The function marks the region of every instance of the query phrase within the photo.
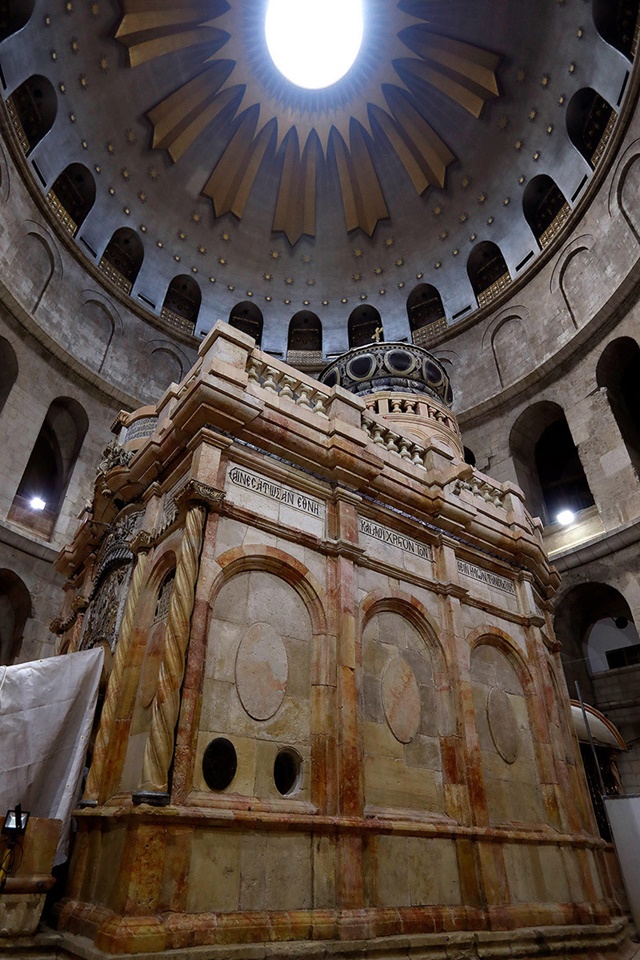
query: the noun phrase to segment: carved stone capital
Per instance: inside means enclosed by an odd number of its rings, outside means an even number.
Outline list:
[[[180,509],[185,508],[192,504],[198,503],[203,504],[209,509],[214,509],[219,508],[225,497],[225,492],[211,486],[195,479],[190,479],[179,492],[176,498],[176,503]]]
[[[132,539],[129,544],[129,548],[134,555],[147,552],[153,547],[154,537],[148,531],[139,531]]]
[[[77,614],[81,614],[85,612],[90,604],[90,600],[86,597],[82,596],[77,596],[72,600],[71,605],[72,610]]]

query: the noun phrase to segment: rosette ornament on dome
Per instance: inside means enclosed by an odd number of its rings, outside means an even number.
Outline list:
[[[437,130],[435,118],[430,117],[430,94],[437,90],[478,118],[486,101],[499,95],[496,77],[499,56],[454,37],[456,19],[446,17],[452,0],[362,0],[362,41],[354,63],[342,78],[321,89],[305,89],[284,77],[269,51],[265,26],[270,4],[267,0],[184,0],[171,4],[158,0],[124,0],[124,14],[115,35],[127,47],[130,67],[188,49],[197,65],[196,72],[147,113],[153,126],[153,148],[168,151],[174,163],[224,115],[230,117],[222,150],[201,191],[212,200],[216,217],[230,212],[241,219],[261,167],[277,159],[276,198],[272,229],[284,233],[291,244],[316,233],[317,175],[319,166],[334,156],[347,231],[360,228],[371,237],[379,220],[389,217],[379,173],[372,158],[376,143],[391,145],[419,195],[431,185],[444,186],[447,167],[456,159],[446,141],[446,130]],[[317,39],[311,30],[305,40],[310,50]],[[298,0],[321,8],[323,0]]]

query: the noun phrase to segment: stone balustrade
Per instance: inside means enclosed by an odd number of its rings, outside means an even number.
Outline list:
[[[401,457],[418,467],[425,468],[425,460],[426,450],[422,445],[400,434],[363,413],[361,423],[361,427],[374,444],[382,447],[390,452],[398,453]]]
[[[442,408],[415,396],[405,396],[397,394],[389,397],[374,395],[365,398],[366,406],[376,413],[383,416],[390,414],[413,414],[424,419],[431,420],[460,436],[460,431],[455,417]]]
[[[247,369],[249,382],[257,385],[281,398],[289,399],[298,406],[309,410],[327,419],[327,408],[329,400],[328,391],[315,387],[305,379],[291,375],[291,371],[282,370],[264,359],[264,355],[250,357]]]
[[[466,491],[488,503],[500,508],[504,509],[505,493],[502,488],[475,474],[466,480],[461,479],[456,481],[453,490],[454,493],[459,494],[463,491]]]

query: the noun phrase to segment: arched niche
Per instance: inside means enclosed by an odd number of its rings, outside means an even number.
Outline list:
[[[466,463],[473,467],[476,467],[476,457],[473,451],[469,448],[465,446],[464,449],[464,459]]]
[[[59,255],[50,238],[32,229],[22,240],[13,259],[13,264],[19,268],[22,294],[21,298],[25,306],[31,311],[35,311],[38,307],[55,274],[56,266],[60,267]]]
[[[368,304],[362,304],[355,308],[350,315],[348,321],[348,332],[349,348],[351,349],[368,344],[376,340],[383,341],[384,335],[381,317],[376,308]]]
[[[67,487],[88,427],[88,420],[85,410],[77,400],[66,397],[61,397],[54,400],[50,405],[28,461],[9,512],[9,518],[34,530],[44,536],[50,537],[61,509]],[[38,507],[38,502],[44,503],[44,507]]]
[[[114,284],[129,294],[139,273],[144,257],[144,249],[142,241],[136,231],[128,227],[123,227],[116,230],[106,246],[99,264],[100,269]]]
[[[116,319],[120,331],[122,324],[113,307],[108,301],[104,301],[101,294],[92,292],[80,307],[75,319],[74,334],[74,344],[77,357],[98,371],[102,369],[116,330]]]
[[[470,674],[476,729],[479,744],[483,783],[489,822],[492,826],[504,826],[513,822],[546,822],[546,816],[535,746],[527,702],[528,689],[524,689],[520,674],[524,674],[524,668],[517,669],[513,656],[508,655],[488,636],[474,646],[471,653]]]
[[[527,496],[527,507],[532,514],[540,517],[545,524],[554,523],[562,510],[570,510],[575,513],[592,506],[594,502],[576,445],[573,440],[563,410],[558,404],[548,401],[542,401],[531,406],[520,415],[511,431],[509,443],[519,483]]]
[[[530,371],[533,366],[533,358],[530,345],[528,332],[522,317],[514,315],[500,318],[494,327],[491,336],[491,346],[501,386],[505,386],[516,381]]]
[[[16,356],[12,346],[5,338],[0,337],[0,414],[6,402],[18,375],[18,364]]]
[[[635,340],[629,337],[621,337],[609,343],[602,353],[596,369],[596,376],[598,387],[606,389],[609,402],[631,460],[636,470],[640,473],[640,348]]]
[[[603,39],[630,60],[634,60],[634,42],[638,20],[639,0],[593,0],[592,5],[593,18],[596,29]]]
[[[32,615],[32,603],[30,594],[26,586],[20,577],[12,571],[7,569],[0,569],[0,666],[10,665],[18,654],[21,641],[27,619]]]
[[[523,209],[524,215],[539,245],[543,249],[551,242],[567,219],[570,213],[570,207],[564,195],[552,178],[545,173],[532,178],[526,186],[523,197]]]
[[[58,218],[73,237],[86,218],[95,201],[96,193],[96,184],[93,176],[87,167],[79,163],[74,163],[67,166],[58,176],[49,193],[48,198]]]
[[[288,362],[300,364],[309,363],[322,363],[322,325],[318,316],[310,310],[298,311],[290,320],[288,332],[287,357]]]
[[[407,299],[407,311],[413,343],[424,346],[432,341],[436,335],[446,329],[447,323],[442,299],[436,287],[430,284],[423,283],[414,288]]]
[[[167,290],[161,312],[161,316],[180,329],[187,333],[193,333],[201,305],[202,294],[198,283],[190,275],[179,275],[172,279]]]
[[[226,737],[233,745],[238,755],[238,774],[228,788],[233,794],[253,796],[267,802],[280,798],[274,774],[275,761],[279,750],[285,747],[295,751],[301,760],[301,776],[294,795],[303,801],[311,799],[311,743],[314,737],[327,738],[330,732],[318,727],[312,700],[312,652],[314,645],[313,621],[299,582],[295,585],[289,582],[289,574],[274,557],[268,569],[240,569],[226,574],[224,581],[216,585],[208,623],[202,702],[207,705],[201,716],[194,772],[194,789],[212,795],[204,777],[203,756],[207,745],[218,736]]]
[[[185,363],[168,342],[160,341],[153,341],[146,346],[147,366],[148,371],[144,386],[144,395],[152,398],[156,398],[162,395],[171,383],[181,383],[185,370]]]
[[[482,241],[474,246],[469,256],[467,264],[467,272],[479,306],[483,306],[497,297],[511,282],[511,277],[505,259],[498,245],[491,241]]]
[[[230,325],[252,337],[255,340],[257,348],[261,346],[264,322],[262,313],[255,303],[248,301],[244,301],[235,305],[232,309],[228,321]]]
[[[0,7],[0,42],[1,42],[21,29],[27,24],[31,17],[35,6],[35,0],[6,0]]]
[[[617,117],[617,113],[603,97],[591,88],[582,88],[573,95],[567,107],[566,120],[567,131],[571,141],[590,166],[595,169],[603,154]]]
[[[33,75],[16,88],[8,99],[9,113],[24,150],[27,154],[40,142],[53,126],[57,112],[57,96],[53,85],[45,76]]]

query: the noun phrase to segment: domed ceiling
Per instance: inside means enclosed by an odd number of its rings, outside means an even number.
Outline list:
[[[314,311],[323,323],[325,353],[345,348],[347,318],[356,305],[369,304],[381,313],[387,339],[407,337],[407,297],[418,283],[437,286],[449,325],[477,307],[466,269],[470,252],[482,240],[498,244],[513,279],[534,263],[541,247],[523,213],[523,192],[537,174],[548,174],[570,204],[594,170],[568,138],[566,108],[577,90],[590,86],[618,111],[630,62],[595,31],[591,0],[363,0],[364,38],[356,62],[341,81],[323,90],[307,91],[287,81],[273,63],[265,41],[266,0],[37,0],[27,23],[0,44],[5,98],[33,73],[49,78],[58,97],[53,127],[28,154],[44,194],[67,164],[82,163],[95,179],[96,198],[75,239],[79,250],[98,261],[114,230],[125,225],[137,231],[144,245],[144,261],[131,295],[158,313],[171,278],[184,273],[195,279],[203,292],[196,332],[205,331],[240,301],[253,301],[265,317],[264,348],[281,350],[290,317],[300,310]]]

